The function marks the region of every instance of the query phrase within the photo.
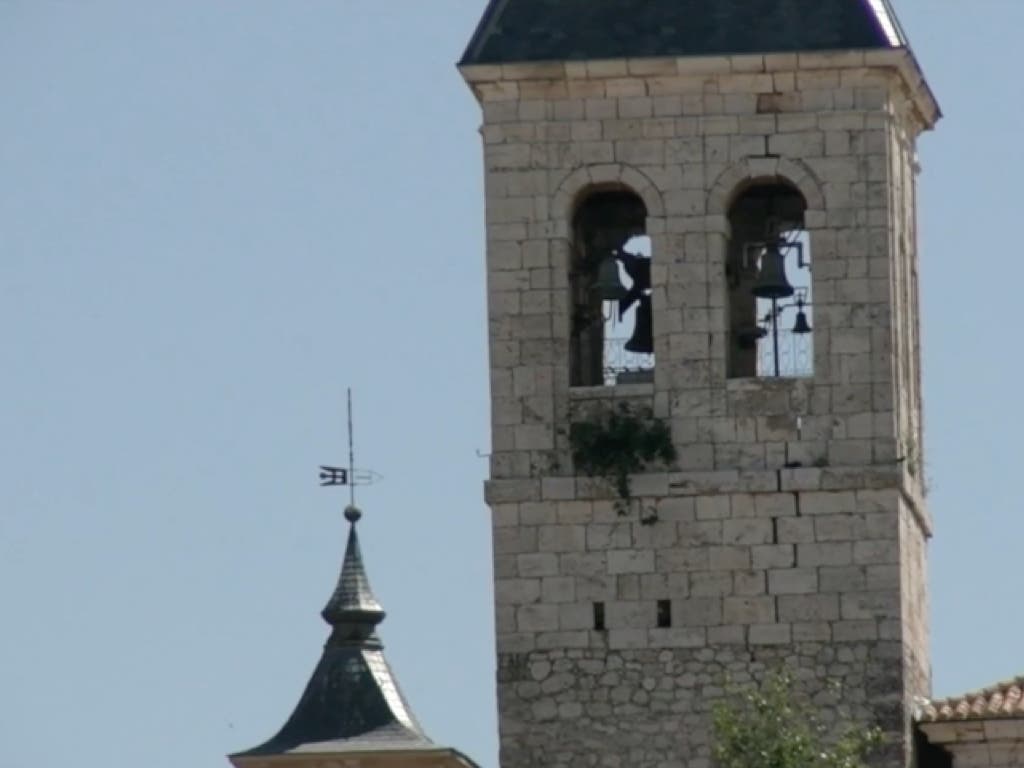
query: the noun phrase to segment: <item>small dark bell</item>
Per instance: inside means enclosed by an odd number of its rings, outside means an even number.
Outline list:
[[[600,262],[596,280],[592,288],[593,292],[602,300],[617,301],[625,297],[627,292],[620,279],[618,260],[613,256],[607,256]]]
[[[794,295],[794,288],[788,281],[785,270],[785,258],[777,243],[772,243],[766,246],[764,254],[761,259],[761,264],[758,276],[751,290],[756,297],[767,299],[780,299]]]
[[[632,336],[624,345],[626,350],[635,353],[650,354],[654,352],[652,327],[653,323],[651,298],[643,295],[639,300],[635,315],[635,324]]]
[[[739,329],[736,333],[737,341],[737,346],[742,350],[748,350],[755,349],[758,341],[767,335],[767,331],[763,328],[757,325],[753,325]]]
[[[797,314],[792,333],[801,335],[811,333],[812,329],[808,322],[806,314],[801,307]]]

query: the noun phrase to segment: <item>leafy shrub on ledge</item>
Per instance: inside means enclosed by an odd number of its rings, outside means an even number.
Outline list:
[[[620,513],[625,513],[631,493],[629,476],[647,469],[654,461],[669,465],[676,459],[676,450],[672,442],[670,429],[664,422],[654,418],[652,411],[648,407],[636,413],[627,403],[621,402],[589,419],[571,422],[569,436],[574,464],[577,470],[589,476],[604,478],[618,494],[617,508]]]

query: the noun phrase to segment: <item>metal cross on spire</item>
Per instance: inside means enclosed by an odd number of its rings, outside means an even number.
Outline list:
[[[356,522],[349,515],[350,510],[357,521],[358,511],[355,504],[355,489],[357,485],[371,485],[382,476],[371,470],[357,470],[354,465],[354,441],[352,407],[352,393],[350,387],[347,391],[347,419],[349,458],[348,467],[343,467],[320,465],[319,479],[321,487],[332,486],[348,486],[350,498],[349,506],[346,510],[346,517],[352,522]]]

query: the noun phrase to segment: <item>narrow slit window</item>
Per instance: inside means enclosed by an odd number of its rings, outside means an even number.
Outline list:
[[[651,287],[651,240],[646,234],[646,208],[638,196],[628,190],[614,189],[595,192],[586,197],[577,209],[573,222],[574,233],[570,283],[572,299],[571,338],[571,382],[573,386],[597,386],[653,380],[654,353]]]
[[[804,221],[806,203],[800,192],[784,183],[754,185],[741,194],[731,206],[729,216],[732,235],[728,249],[726,270],[730,324],[729,377],[807,377],[813,375],[813,305],[811,273],[811,243]]]
[[[605,606],[603,602],[595,602],[593,605],[593,617],[594,629],[598,631],[603,631],[606,629],[605,620]]]
[[[657,603],[657,627],[662,628],[666,628],[671,627],[672,623],[671,600],[659,600]]]

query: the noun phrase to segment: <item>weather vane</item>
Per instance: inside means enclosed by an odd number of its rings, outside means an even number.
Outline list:
[[[319,479],[321,487],[332,486],[349,486],[350,507],[355,509],[355,486],[360,485],[371,485],[382,476],[371,470],[357,470],[354,466],[354,445],[351,389],[347,389],[347,415],[349,458],[348,467],[341,467],[320,465]]]

